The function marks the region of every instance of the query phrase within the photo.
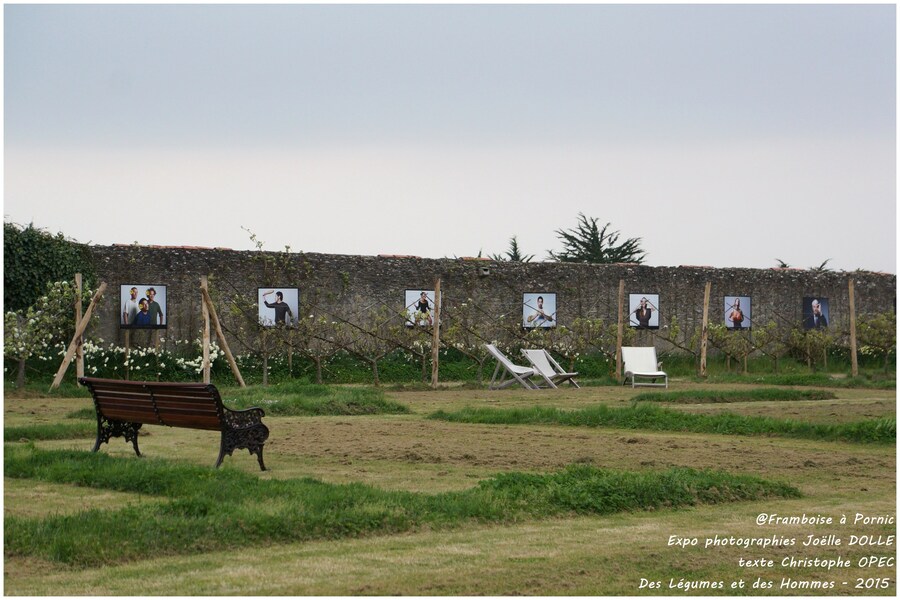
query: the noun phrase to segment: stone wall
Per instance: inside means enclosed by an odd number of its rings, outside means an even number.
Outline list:
[[[187,247],[90,246],[98,277],[110,287],[99,313],[102,322],[97,333],[103,340],[125,342],[117,320],[119,284],[135,283],[167,283],[169,328],[164,335],[165,341],[196,339],[202,326],[199,278],[208,274],[219,314],[225,324],[234,319],[228,306],[236,296],[255,299],[257,287],[299,287],[301,313],[350,316],[378,303],[403,310],[405,289],[433,290],[435,278],[441,276],[444,307],[471,300],[485,313],[496,317],[522,314],[522,294],[528,292],[557,293],[558,323],[565,325],[580,316],[599,317],[613,324],[617,319],[617,299],[619,280],[625,281],[626,303],[628,293],[659,293],[660,323],[663,333],[674,315],[685,331],[700,325],[705,282],[711,282],[710,323],[722,323],[723,296],[752,296],[752,319],[758,325],[773,319],[801,322],[802,297],[828,297],[832,328],[847,330],[849,319],[848,280],[854,278],[857,315],[892,310],[896,304],[896,275],[870,272],[817,272],[791,269],[718,269],[707,267],[655,267],[636,265],[598,265],[555,263],[513,263],[474,259],[425,259],[416,257],[331,255],[312,253],[293,254]],[[151,339],[143,330],[132,337],[132,343],[141,344],[141,336]]]

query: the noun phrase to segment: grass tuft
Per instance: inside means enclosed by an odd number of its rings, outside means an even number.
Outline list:
[[[736,435],[774,436],[846,442],[896,444],[896,420],[892,417],[846,423],[824,424],[757,416],[744,416],[726,412],[712,415],[695,414],[664,408],[648,403],[638,403],[629,407],[615,408],[602,405],[576,410],[563,410],[555,408],[539,407],[515,409],[475,408],[468,407],[451,413],[441,411],[431,414],[429,418],[454,422],[488,424],[535,424],[617,428],[660,431],[671,431]]]
[[[73,439],[96,436],[97,430],[96,423],[58,423],[56,424],[43,424],[23,426],[4,427],[4,442],[9,442],[49,440]]]
[[[694,381],[712,383],[749,383],[767,385],[800,386],[812,386],[851,389],[880,389],[885,390],[896,389],[896,380],[892,377],[886,377],[879,375],[872,376],[844,377],[834,378],[829,373],[807,373],[753,374],[747,375],[730,373],[723,373],[711,375],[707,378],[694,377]]]
[[[271,386],[254,386],[242,389],[228,389],[224,402],[229,408],[244,409],[256,406],[263,408],[267,414],[283,416],[352,415],[394,414],[405,414],[411,412],[407,406],[385,399],[383,390],[370,387],[353,387],[320,385],[291,381],[287,381]]]
[[[645,401],[679,403],[722,403],[768,401],[828,400],[837,398],[834,392],[826,390],[802,390],[771,388],[762,388],[758,389],[737,390],[729,391],[707,390],[656,392],[649,392],[641,393],[633,397],[631,401],[638,402]]]

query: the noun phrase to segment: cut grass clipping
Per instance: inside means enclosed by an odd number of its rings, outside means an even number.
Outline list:
[[[771,388],[764,388],[760,389],[737,390],[727,391],[705,390],[667,392],[647,392],[638,394],[631,399],[635,402],[646,401],[694,404],[699,403],[724,403],[770,401],[828,400],[837,398],[833,391],[821,390],[802,390]]]
[[[517,409],[467,408],[449,413],[441,411],[431,414],[428,418],[463,423],[494,424],[535,424],[599,427],[610,427],[639,430],[670,431],[738,435],[776,436],[808,439],[865,443],[896,443],[896,419],[884,418],[837,424],[824,424],[757,416],[745,416],[728,413],[709,415],[695,414],[664,408],[648,403],[640,403],[626,408],[612,408],[603,405],[576,410],[561,410],[556,408],[540,407]]]
[[[382,389],[362,387],[331,386],[293,382],[289,381],[270,386],[253,386],[243,389],[237,388],[220,389],[225,407],[239,410],[254,407],[262,407],[267,415],[278,416],[342,416],[384,414],[406,414],[410,412],[408,406],[385,399]],[[85,408],[68,414],[67,418],[96,419],[94,408]]]
[[[146,502],[115,510],[89,510],[72,515],[41,518],[5,517],[4,546],[6,556],[32,556],[82,567],[121,563],[153,556],[187,554],[276,543],[396,533],[424,528],[446,528],[473,522],[504,523],[569,514],[608,514],[623,511],[659,509],[776,497],[800,498],[800,492],[792,486],[751,476],[678,468],[657,472],[633,472],[606,470],[578,464],[552,474],[506,473],[484,481],[469,490],[434,495],[395,491],[385,491],[363,484],[328,484],[313,479],[267,480],[232,469],[215,470],[161,460],[124,458],[84,452],[42,450],[27,446],[6,445],[4,461],[6,477],[31,479],[158,496],[159,502]]]

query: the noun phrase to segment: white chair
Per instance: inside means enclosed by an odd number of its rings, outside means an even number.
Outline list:
[[[542,377],[549,387],[556,388],[561,384],[567,381],[576,388],[580,388],[574,377],[579,374],[566,372],[552,356],[544,349],[523,349],[522,353],[532,366],[537,375]]]
[[[486,349],[498,362],[489,385],[489,389],[494,390],[504,388],[517,382],[527,389],[539,389],[539,386],[530,379],[535,375],[534,369],[517,365],[513,363],[501,352],[492,344],[485,344]],[[500,374],[499,380],[497,375]]]
[[[661,370],[661,363],[658,363],[655,347],[622,347],[622,358],[624,365],[625,378],[622,382],[624,386],[630,377],[633,389],[637,385],[668,387],[668,378],[666,373]],[[637,383],[637,378],[650,379],[650,382]],[[664,383],[656,383],[657,379],[663,379]]]

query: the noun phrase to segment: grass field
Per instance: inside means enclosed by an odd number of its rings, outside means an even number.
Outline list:
[[[859,566],[869,556],[894,559],[897,545],[849,545],[854,535],[875,542],[896,534],[896,445],[828,439],[690,432],[660,429],[544,423],[496,424],[455,422],[427,418],[437,412],[454,413],[466,408],[502,411],[540,407],[567,412],[630,408],[637,391],[619,387],[497,392],[450,387],[437,391],[419,391],[281,390],[270,405],[286,408],[265,418],[270,430],[264,474],[246,451],[229,458],[218,473],[212,470],[218,451],[218,433],[144,426],[140,460],[121,438],[101,447],[101,456],[86,456],[94,437],[84,435],[86,397],[5,397],[5,594],[14,595],[881,595],[896,594],[895,567]],[[694,404],[683,394],[664,409],[708,417],[726,414],[829,426],[896,417],[896,392],[878,389],[830,389],[833,395],[781,395],[742,383],[707,385],[673,381],[674,392],[697,392]],[[760,513],[789,517],[831,517],[835,523],[756,523]],[[265,389],[237,393],[223,387],[223,398],[265,405]],[[776,542],[766,548],[703,544],[714,537]],[[849,559],[850,566],[781,566],[792,559]],[[740,560],[773,560],[772,566],[741,565]],[[697,547],[669,543],[697,538]],[[802,546],[811,536],[828,544]],[[774,585],[766,590],[752,587],[757,580]],[[296,392],[307,400],[284,403]],[[879,519],[854,523],[857,514]],[[660,495],[681,500],[658,503]]]

